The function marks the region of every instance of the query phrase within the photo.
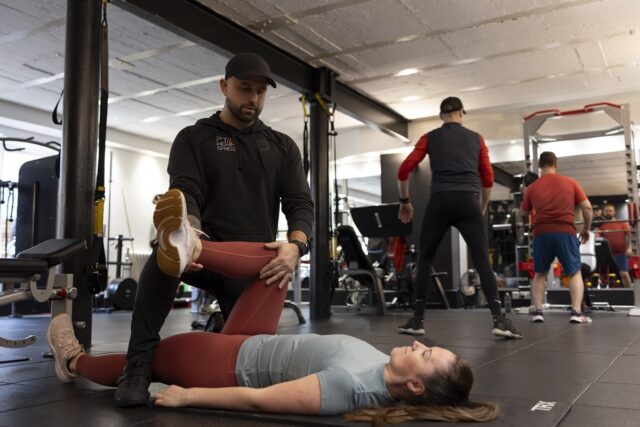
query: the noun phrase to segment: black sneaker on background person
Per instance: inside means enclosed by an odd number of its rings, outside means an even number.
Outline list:
[[[407,323],[398,327],[398,332],[400,333],[414,335],[425,335],[425,330],[423,324],[423,320],[419,318],[411,317]]]
[[[494,323],[492,333],[495,336],[513,339],[517,339],[522,338],[522,334],[518,331],[512,323],[511,320],[504,316],[500,316],[498,317],[494,317]]]
[[[221,332],[225,324],[223,316],[220,311],[215,311],[217,312],[212,313],[208,319],[206,323],[204,328],[204,332],[217,333]]]
[[[570,323],[583,323],[587,324],[592,322],[592,321],[591,317],[584,312],[577,312],[573,309],[571,310],[570,319]]]
[[[542,323],[544,322],[544,318],[543,311],[534,309],[529,312],[531,322],[536,323]]]
[[[149,398],[149,388],[152,376],[150,364],[131,360],[126,366],[117,381],[118,388],[114,396],[114,401],[116,407],[127,408],[143,406],[147,405]]]

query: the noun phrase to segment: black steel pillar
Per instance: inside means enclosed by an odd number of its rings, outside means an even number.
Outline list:
[[[57,237],[85,239],[90,249],[93,243],[93,207],[96,167],[99,77],[101,0],[67,0],[67,9],[65,56],[63,139],[61,154],[61,166],[58,208],[58,222]],[[92,298],[87,288],[87,280],[86,267],[88,263],[88,253],[74,257],[63,265],[63,272],[74,273],[74,282],[78,290],[78,295],[73,304],[73,319],[75,332],[80,343],[87,347],[91,345],[92,311]]]
[[[312,235],[312,242],[310,258],[310,319],[325,319],[330,317],[330,295],[331,289],[329,251],[330,208],[329,199],[329,166],[328,127],[329,121],[327,115],[315,99],[311,98],[310,113],[310,161],[311,193],[315,208],[315,220]]]

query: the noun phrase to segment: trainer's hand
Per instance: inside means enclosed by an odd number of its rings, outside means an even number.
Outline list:
[[[156,394],[155,399],[155,405],[159,406],[170,407],[183,407],[188,405],[188,398],[187,400],[188,389],[180,387],[176,385],[172,385],[164,390]]]
[[[406,224],[406,223],[410,222],[413,216],[413,208],[411,203],[410,202],[408,203],[401,203],[399,209],[398,219],[402,222]]]
[[[580,233],[580,240],[581,244],[584,244],[588,242],[590,236],[589,234],[589,230],[585,230]]]
[[[299,248],[294,244],[286,242],[273,242],[269,243],[265,243],[265,248],[275,250],[277,250],[277,255],[274,259],[261,269],[259,279],[267,279],[267,286],[279,281],[278,288],[281,289],[287,285],[290,281],[299,261]]]
[[[201,264],[195,263],[196,262],[192,262],[186,266],[184,272],[190,272],[202,270],[205,267]]]

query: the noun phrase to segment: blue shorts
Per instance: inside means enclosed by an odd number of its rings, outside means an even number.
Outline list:
[[[544,273],[548,271],[555,257],[557,257],[563,268],[565,274],[571,276],[580,270],[581,266],[579,248],[580,242],[576,236],[564,233],[547,233],[533,238],[534,273]]]
[[[614,258],[618,267],[619,271],[623,272],[627,272],[629,271],[628,262],[628,256],[626,255],[613,255]]]

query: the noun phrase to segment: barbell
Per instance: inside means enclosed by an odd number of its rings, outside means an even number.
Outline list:
[[[520,209],[513,209],[509,216],[509,222],[505,224],[493,224],[492,227],[494,231],[510,231],[518,245],[525,244],[525,233],[531,229],[531,224],[526,223]],[[628,223],[631,228],[631,232],[635,232],[635,226],[638,220],[637,215],[637,210],[631,212],[635,213],[635,218],[631,217],[631,214],[629,220],[593,220],[592,225],[596,226],[608,223]],[[599,233],[625,232],[625,230],[601,230],[597,232]],[[580,225],[584,224],[584,221],[575,221],[574,225]]]

